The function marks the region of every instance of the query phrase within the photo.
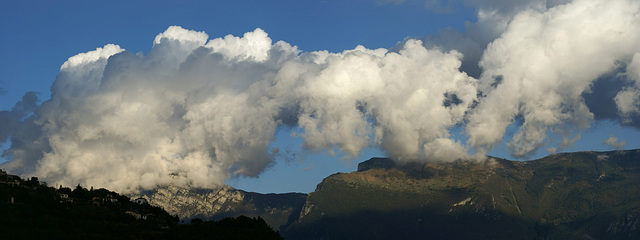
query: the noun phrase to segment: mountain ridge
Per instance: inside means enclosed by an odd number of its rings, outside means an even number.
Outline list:
[[[512,239],[639,239],[640,234],[640,189],[637,185],[640,180],[640,149],[623,151],[559,153],[535,160],[522,162],[490,157],[483,161],[466,161],[423,163],[410,162],[401,164],[378,158],[361,163],[356,172],[334,174],[324,179],[308,197],[300,216],[282,235],[291,239],[313,239],[320,238],[343,239],[355,238],[360,239],[416,238],[427,235],[435,235],[439,239],[473,238]],[[466,227],[474,231],[458,231]]]
[[[158,188],[154,190],[142,192],[141,194],[132,195],[132,198],[142,197],[148,200],[150,204],[162,207],[169,213],[177,216],[184,221],[190,221],[191,219],[216,220],[243,215],[250,217],[261,217],[268,224],[275,229],[283,229],[289,225],[294,219],[290,217],[299,214],[307,194],[297,193],[265,194],[251,192],[247,192],[224,185],[214,189],[188,188],[183,187],[169,186]]]

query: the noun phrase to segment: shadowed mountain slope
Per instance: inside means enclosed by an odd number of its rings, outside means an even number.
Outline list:
[[[640,239],[640,150],[604,152],[581,152],[556,154],[534,161],[521,162],[495,158],[480,162],[460,161],[445,163],[417,163],[397,164],[388,159],[375,158],[360,164],[357,172],[335,174],[325,178],[309,196],[299,217],[282,235],[289,239],[537,239]]]

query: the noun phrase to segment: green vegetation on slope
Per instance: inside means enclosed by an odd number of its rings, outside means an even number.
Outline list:
[[[346,174],[335,174],[322,181],[315,192],[310,194],[298,220],[283,232],[284,236],[293,239],[395,239],[399,238],[420,239],[466,239],[470,238],[489,239],[640,239],[640,150],[606,152],[583,152],[552,155],[536,161],[519,162],[493,158],[480,162],[459,161],[448,163],[412,163],[394,166],[384,159],[373,159],[360,165],[359,171]]]

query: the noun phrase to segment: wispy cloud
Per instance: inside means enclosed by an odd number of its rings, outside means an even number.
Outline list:
[[[622,150],[626,144],[626,141],[622,140],[619,141],[619,139],[613,136],[610,136],[610,137],[604,140],[603,139],[603,143],[615,149]]]

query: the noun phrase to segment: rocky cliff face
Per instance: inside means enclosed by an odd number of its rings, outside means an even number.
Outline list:
[[[358,172],[335,174],[325,178],[309,196],[297,220],[282,233],[288,239],[416,239],[429,237],[436,239],[640,239],[640,186],[640,150],[625,151],[565,153],[552,155],[535,161],[522,162],[493,158],[479,162],[460,161],[449,163],[414,163],[395,165],[388,159],[373,159],[359,165]]]
[[[235,211],[242,205],[245,196],[244,192],[239,191],[227,186],[223,186],[217,189],[195,189],[181,188],[173,186],[167,186],[169,187],[159,188],[154,191],[145,192],[141,195],[135,197],[142,197],[147,199],[150,204],[163,207],[166,211],[173,215],[177,215],[181,219],[203,218],[208,219],[221,212],[226,212]]]
[[[205,220],[218,220],[227,217],[234,217],[242,215],[250,217],[262,217],[273,229],[279,229],[285,227],[299,215],[300,210],[306,199],[306,194],[293,193],[285,194],[263,194],[246,192],[232,188],[228,186],[222,186],[216,189],[197,189],[181,188],[173,186],[169,186],[151,191],[145,192],[137,196],[133,196],[134,198],[141,197],[146,198],[150,204],[164,208],[167,212],[173,215],[177,215],[181,220],[187,220],[198,218]]]

